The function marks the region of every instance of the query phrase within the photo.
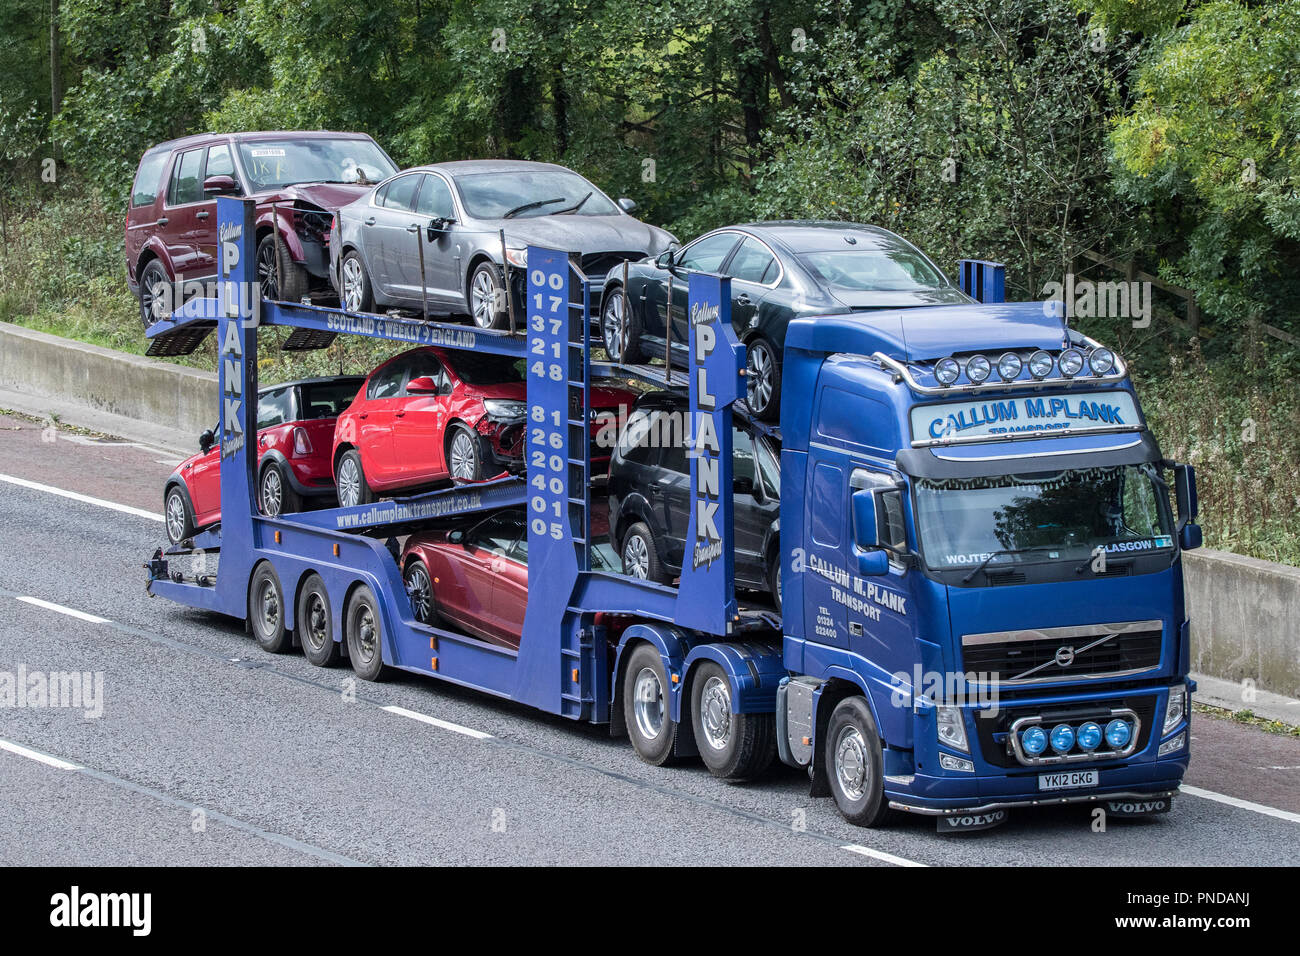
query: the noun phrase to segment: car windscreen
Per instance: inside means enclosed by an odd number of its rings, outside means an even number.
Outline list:
[[[536,170],[532,171],[509,171],[463,174],[454,177],[464,204],[470,216],[480,219],[521,218],[560,214],[593,216],[617,214],[619,208],[579,174],[564,170]]]
[[[336,417],[351,404],[361,384],[362,379],[350,379],[342,381],[305,384],[300,387],[301,405],[299,416],[303,420]]]
[[[304,138],[260,140],[240,143],[239,149],[242,165],[255,191],[299,183],[320,182],[351,183],[376,183],[394,174],[398,170],[373,141],[363,139]]]
[[[981,478],[915,480],[916,525],[927,565],[938,569],[977,566],[990,557],[990,568],[1005,563],[1086,559],[1098,546],[1115,556],[1173,548],[1172,512],[1152,465],[1129,465]]]
[[[470,385],[491,385],[524,381],[523,366],[525,361],[504,356],[460,351],[448,356],[448,361],[457,377],[463,382]]]
[[[798,258],[820,283],[829,287],[855,291],[911,291],[949,287],[947,279],[915,250],[899,247],[890,249],[876,248],[849,249],[802,253]]]

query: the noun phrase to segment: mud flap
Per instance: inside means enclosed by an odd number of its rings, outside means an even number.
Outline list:
[[[1143,798],[1128,797],[1119,799],[1101,801],[1108,816],[1120,818],[1134,818],[1170,812],[1172,805],[1172,796],[1160,796],[1159,797]]]
[[[958,813],[937,817],[936,822],[936,831],[940,833],[958,833],[971,832],[989,829],[1001,825],[1009,818],[1009,811],[1005,809],[998,809],[989,811],[966,813]]]

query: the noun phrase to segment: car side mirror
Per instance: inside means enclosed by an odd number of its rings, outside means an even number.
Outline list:
[[[409,381],[406,386],[406,393],[409,395],[435,395],[439,393],[439,389],[437,383],[433,377],[427,375],[414,378]]]
[[[430,242],[435,242],[439,235],[446,233],[451,225],[455,225],[455,220],[448,217],[435,217],[430,220],[426,228],[427,240]]]
[[[675,269],[678,263],[678,254],[681,250],[674,244],[662,253],[656,258],[655,263],[657,268],[671,270]]]
[[[234,178],[228,175],[216,175],[205,178],[203,185],[203,193],[208,196],[239,194],[239,188]]]
[[[630,213],[637,207],[637,203],[629,197],[622,197],[617,200],[618,206],[626,213]]]
[[[214,430],[210,429],[203,432],[199,438],[199,447],[202,454],[206,454],[211,448],[215,442]]]
[[[756,486],[753,477],[738,477],[734,477],[733,486],[733,490],[736,495],[747,495],[752,496],[755,494]]]
[[[448,536],[448,542],[454,544],[460,544],[464,542],[464,531],[460,530],[452,530]]]

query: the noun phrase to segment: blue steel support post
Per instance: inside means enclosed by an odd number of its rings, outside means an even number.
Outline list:
[[[247,585],[255,546],[253,514],[256,508],[256,416],[258,381],[256,345],[259,297],[254,258],[255,202],[229,197],[218,197],[218,379],[220,402],[220,493],[222,508],[220,564],[217,579],[217,610],[239,617],[245,617]]]
[[[682,626],[719,636],[731,633],[738,611],[734,585],[733,472],[732,406],[744,393],[745,348],[737,339],[730,320],[730,278],[693,272],[689,277],[688,349],[691,506],[684,550],[675,622]]]

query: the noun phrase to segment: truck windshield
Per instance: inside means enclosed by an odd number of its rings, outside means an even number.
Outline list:
[[[1099,546],[1114,556],[1168,549],[1173,547],[1172,514],[1151,465],[1103,467],[1047,473],[1019,474],[970,479],[915,480],[918,531],[927,566],[937,569],[974,567],[989,559],[989,568],[1006,563],[1085,558]]]
[[[239,149],[243,167],[255,191],[301,183],[326,182],[367,184],[381,181],[398,170],[373,141],[353,138],[345,139],[304,138],[300,139],[260,140],[240,143]]]

